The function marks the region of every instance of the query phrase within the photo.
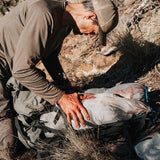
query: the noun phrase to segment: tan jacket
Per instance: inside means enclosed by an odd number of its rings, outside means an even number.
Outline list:
[[[42,61],[46,59],[49,55],[54,54],[56,56],[60,49],[63,41],[65,37],[69,34],[70,30],[68,26],[62,26],[62,18],[64,10],[63,3],[61,2],[55,2],[51,0],[26,0],[20,4],[16,7],[9,13],[0,19],[0,59],[1,57],[5,58],[9,66],[13,76],[22,84],[29,89],[49,102],[53,105],[62,95],[62,91],[55,86],[49,82],[41,75],[37,72],[33,66],[41,59]]]

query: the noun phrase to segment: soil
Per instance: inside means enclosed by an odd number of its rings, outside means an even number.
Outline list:
[[[137,82],[147,86],[153,101],[151,105],[153,105],[159,109],[160,105],[160,18],[160,0],[119,0],[117,5],[119,9],[119,24],[114,30],[107,35],[107,44],[105,47],[100,45],[97,37],[89,38],[84,35],[74,35],[71,33],[64,41],[59,57],[62,66],[65,73],[65,77],[68,78],[73,87],[79,87],[83,89],[97,87],[104,87],[108,88],[119,84],[133,82]],[[138,159],[134,153],[129,148],[123,138],[119,138],[109,142],[104,147],[97,145],[99,150],[99,154],[105,153],[106,155],[104,159],[112,159],[134,160]],[[19,1],[11,0],[2,0],[0,3],[1,17],[13,7],[16,6]],[[30,160],[34,159],[30,151],[26,151],[23,155],[17,158],[20,160]],[[41,61],[39,67],[46,72]],[[113,51],[109,52],[112,47]],[[47,75],[48,79],[52,79]]]

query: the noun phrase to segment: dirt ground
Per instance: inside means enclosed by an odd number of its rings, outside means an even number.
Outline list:
[[[105,48],[99,44],[97,37],[89,38],[83,35],[74,35],[71,33],[64,41],[59,57],[61,64],[65,73],[65,77],[67,77],[73,87],[79,87],[83,89],[98,87],[104,87],[108,88],[120,84],[132,82],[136,82],[148,86],[148,89],[151,94],[153,108],[157,106],[157,111],[160,107],[160,18],[160,0],[117,0],[119,11],[119,24],[107,37],[107,45]],[[84,142],[79,145],[92,146],[84,149],[86,154],[92,153],[95,154],[94,158],[88,157],[85,160],[93,159],[98,160],[104,159],[105,160],[112,160],[116,159],[125,160],[134,160],[138,159],[134,153],[132,152],[123,138],[121,137],[103,144],[101,142],[92,142],[81,139],[75,140],[75,142]],[[0,3],[1,17],[19,2],[17,1],[2,0]],[[33,152],[27,151],[17,158],[17,160],[34,160]],[[76,155],[78,154],[72,149],[76,150],[73,146],[73,148],[68,147],[65,153],[72,152]],[[44,70],[42,64],[40,64],[40,68]],[[50,80],[49,76],[46,77]],[[73,158],[75,160],[79,159]]]

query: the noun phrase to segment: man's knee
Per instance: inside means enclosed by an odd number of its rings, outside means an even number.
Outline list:
[[[12,146],[14,142],[13,128],[12,124],[12,120],[10,118],[6,118],[6,119],[0,121],[0,150],[3,150]]]

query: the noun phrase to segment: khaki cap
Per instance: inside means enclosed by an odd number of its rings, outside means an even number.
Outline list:
[[[118,10],[116,6],[112,0],[91,0],[94,8],[94,10],[97,16],[98,22],[100,27],[99,28],[99,37],[102,44],[102,45],[106,45],[106,34],[110,32],[111,30],[115,28],[118,23]],[[72,3],[82,3],[86,1],[87,0],[66,0]]]

